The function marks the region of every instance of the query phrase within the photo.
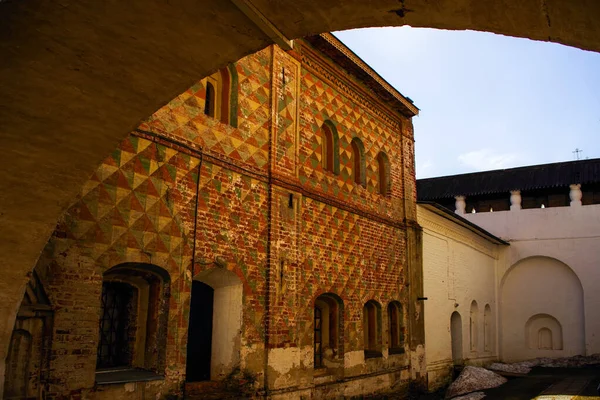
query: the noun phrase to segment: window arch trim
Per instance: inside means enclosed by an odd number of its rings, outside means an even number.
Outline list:
[[[170,274],[162,268],[152,264],[138,263],[124,263],[113,267],[104,272],[102,283],[102,297],[99,301],[101,311],[99,329],[100,338],[98,352],[97,370],[108,368],[109,372],[113,368],[139,368],[161,374],[166,367],[166,347],[170,289]],[[107,300],[120,294],[107,292],[120,290],[126,304],[120,305],[122,311],[128,314],[121,317],[121,322],[125,323],[126,335],[121,338],[125,338],[127,342],[120,347],[126,346],[126,358],[119,359],[116,363],[106,358],[105,350],[99,347],[112,345],[106,342],[114,340],[108,334],[106,320],[113,318],[107,309]],[[102,372],[102,380],[111,379],[108,373]]]
[[[381,312],[381,304],[374,300],[368,300],[363,307],[363,323],[364,345],[364,353],[365,359],[370,358],[382,357],[382,338],[381,333],[382,329]]]
[[[340,172],[339,153],[339,135],[336,126],[333,121],[328,119],[323,122],[321,129],[322,135],[322,149],[324,150],[322,154],[322,165],[324,170],[328,170],[338,176]],[[330,136],[330,142],[328,139],[328,133]]]
[[[351,164],[352,178],[355,183],[364,187],[366,187],[366,171],[365,150],[364,145],[360,138],[354,137],[351,142],[352,157]]]
[[[393,300],[388,305],[388,325],[389,333],[388,354],[401,354],[405,352],[404,346],[405,342],[404,312],[402,304],[398,301]]]
[[[314,368],[320,368],[330,367],[333,363],[340,363],[343,367],[344,353],[344,304],[342,299],[334,293],[327,292],[321,294],[316,297],[313,303],[314,309],[313,319],[315,324],[314,329]],[[317,316],[321,317],[317,322]],[[318,321],[321,325],[317,326]]]
[[[382,151],[380,151],[377,156],[377,169],[378,175],[377,179],[378,185],[378,193],[384,196],[388,196],[391,191],[391,175],[389,159],[387,156],[387,154]]]

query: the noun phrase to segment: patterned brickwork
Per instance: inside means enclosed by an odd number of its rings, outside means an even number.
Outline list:
[[[273,126],[275,150],[274,157],[274,166],[277,171],[296,176],[296,168],[298,133],[298,117],[300,73],[300,63],[277,47],[274,51],[273,84],[273,107],[274,121]]]
[[[237,129],[207,116],[203,113],[207,88],[201,80],[159,110],[140,126],[138,129],[159,133],[178,140],[184,139],[200,146],[210,153],[221,155],[230,160],[242,162],[248,166],[263,169],[268,163],[271,99],[271,55],[272,49],[268,48],[241,60],[235,64],[238,86],[233,88],[237,95],[237,106],[239,124]]]
[[[302,184],[345,202],[350,202],[390,217],[402,215],[403,181],[401,177],[401,165],[400,126],[384,121],[371,110],[362,107],[337,88],[342,82],[329,82],[314,69],[303,67],[301,86],[301,136],[299,154],[299,177]],[[321,130],[325,120],[332,120],[339,134],[339,150],[340,172],[338,176],[322,169],[322,137]],[[366,172],[366,188],[356,184],[352,178],[351,140],[355,137],[360,138],[365,146]],[[380,151],[384,152],[392,162],[391,167],[391,195],[386,197],[378,194],[377,156]]]
[[[405,156],[405,162],[403,163],[405,187],[406,211],[407,219],[416,221],[416,202],[417,198],[416,187],[416,167],[414,153],[414,140],[412,130],[412,122],[405,132],[407,133],[403,140],[403,153]]]
[[[197,244],[197,259],[214,259],[217,255],[227,260],[228,266],[240,279],[244,286],[244,302],[246,306],[243,313],[244,341],[247,345],[262,343],[264,339],[264,319],[266,296],[266,277],[265,273],[267,245],[267,199],[267,184],[205,161],[202,167],[198,206],[198,224],[196,236]],[[208,267],[196,266],[194,273],[198,274]]]
[[[186,272],[190,267],[192,250],[190,234],[193,230],[193,212],[199,159],[145,139],[130,135],[102,164],[84,186],[81,196],[65,215],[48,245],[38,267],[42,270],[49,270],[47,288],[51,302],[56,306],[51,372],[56,386],[62,388],[80,385],[91,387],[94,381],[102,273],[111,267],[127,262],[151,263],[163,268],[170,274],[172,291],[170,301],[167,347],[167,375],[176,379],[183,372],[181,367],[185,357],[185,343],[181,340],[186,332],[187,320],[184,314],[190,291]]]
[[[414,209],[414,168],[412,127],[403,115],[386,116],[386,108],[355,80],[325,61],[321,67],[304,61],[304,55],[271,47],[234,63],[233,109],[237,111],[237,129],[204,115],[205,87],[201,81],[156,112],[107,158],[84,186],[81,194],[60,222],[37,267],[41,272],[56,311],[51,369],[52,393],[67,397],[94,387],[102,275],[108,268],[127,262],[154,264],[166,270],[171,276],[166,357],[166,377],[164,389],[151,389],[163,394],[184,382],[192,279],[212,267],[210,260],[225,260],[223,267],[235,274],[243,284],[243,303],[240,362],[259,375],[264,373],[264,346],[274,351],[312,346],[314,301],[321,293],[335,293],[343,300],[343,351],[360,353],[363,348],[362,312],[365,301],[375,300],[382,305],[382,344],[386,348],[387,304],[394,299],[406,304],[406,233],[403,225],[405,200]],[[325,120],[331,120],[339,133],[340,176],[322,171],[320,129]],[[366,146],[366,188],[354,184],[350,175],[350,141],[358,136]],[[386,197],[377,192],[376,156],[383,150],[390,161],[391,191]],[[274,385],[280,387],[312,384],[312,357],[299,361],[303,368]],[[383,371],[391,365],[380,362],[352,374]],[[269,376],[270,384],[278,379]]]
[[[297,318],[299,323],[299,340],[302,345],[310,344],[312,340],[312,309],[316,296],[326,292],[333,292],[344,300],[346,351],[363,349],[362,330],[362,309],[365,302],[371,299],[378,301],[385,308],[391,300],[401,300],[400,289],[403,282],[405,259],[403,234],[400,230],[373,222],[348,212],[308,199],[303,199],[302,226],[299,277]]]

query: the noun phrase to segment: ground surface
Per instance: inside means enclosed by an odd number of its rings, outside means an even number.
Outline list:
[[[534,367],[528,375],[520,377],[506,377],[509,379],[507,383],[499,387],[481,391],[486,394],[485,400],[600,400],[596,390],[600,382],[600,366],[592,367],[570,368],[558,368]],[[445,391],[441,391],[429,394],[413,395],[407,398],[404,394],[375,396],[366,396],[359,399],[366,400],[443,400]],[[207,387],[203,385],[197,388],[196,393],[188,393],[187,399],[221,399],[221,396],[207,397]]]
[[[541,400],[600,400],[595,388],[600,384],[600,367],[570,368],[553,368],[535,367],[527,376],[510,378],[506,384],[493,389],[483,390],[486,395],[485,400],[528,400],[532,399]],[[439,400],[444,399],[444,391],[437,393],[409,397],[410,400]],[[401,400],[401,396],[380,396],[377,400]]]

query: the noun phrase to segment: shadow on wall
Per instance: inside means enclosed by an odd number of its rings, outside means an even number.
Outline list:
[[[585,354],[585,334],[583,289],[579,278],[569,266],[553,258],[538,256],[522,260],[515,264],[506,272],[501,285],[501,307],[502,329],[501,334],[503,361],[516,361],[538,357],[563,357]]]

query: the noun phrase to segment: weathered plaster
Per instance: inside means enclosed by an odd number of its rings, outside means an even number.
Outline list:
[[[107,154],[142,120],[201,77],[270,43],[269,37],[230,2],[214,0],[178,3],[150,2],[142,7],[135,3],[70,2],[66,8],[55,3],[38,1],[4,1],[0,3],[0,54],[4,55],[0,78],[3,83],[0,98],[0,146],[4,151],[0,164],[1,195],[0,200],[1,242],[0,264],[4,266],[0,287],[0,314],[6,317],[0,320],[0,358],[4,358],[16,311],[26,279],[61,214],[65,212],[87,178]],[[379,0],[375,2],[345,1],[342,8],[336,1],[303,1],[279,3],[254,0],[257,9],[289,39],[320,32],[370,26],[422,26],[446,29],[472,29],[556,42],[596,51],[600,49],[599,19],[600,5],[592,1],[585,2],[550,0],[539,2],[514,1],[501,3],[466,1],[447,2]]]

